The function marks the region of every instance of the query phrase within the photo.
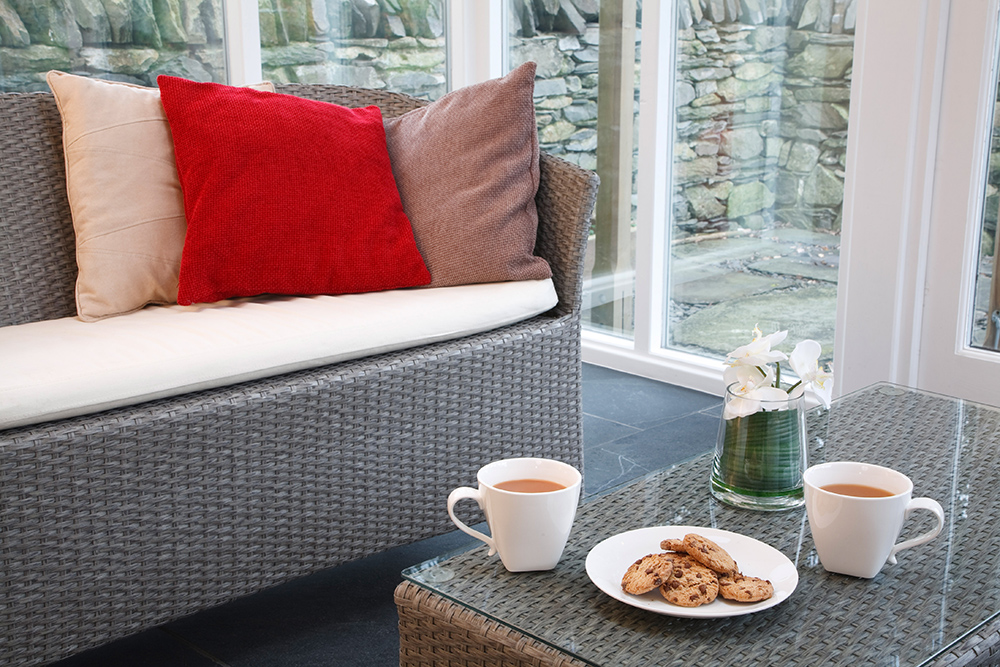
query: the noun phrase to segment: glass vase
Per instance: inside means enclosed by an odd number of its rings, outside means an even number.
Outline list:
[[[804,503],[802,475],[806,467],[805,405],[803,396],[781,400],[750,401],[732,392],[736,384],[727,387],[711,476],[711,491],[716,498],[729,505],[756,510],[783,510],[800,506]]]

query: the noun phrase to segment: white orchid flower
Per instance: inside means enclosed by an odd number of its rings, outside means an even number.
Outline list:
[[[759,388],[754,392],[757,398],[761,403],[762,410],[783,410],[788,408],[788,403],[789,395],[785,390],[775,387],[768,386]]]
[[[769,366],[765,366],[766,372],[762,374],[760,366],[739,366],[728,367],[723,373],[731,398],[725,403],[724,418],[729,419],[741,416],[746,416],[767,408],[768,402],[773,401],[787,401],[788,396],[786,392],[778,388],[773,387],[774,377],[773,369]]]
[[[786,409],[789,396],[787,392],[781,389],[763,384],[755,386],[752,384],[743,385],[731,385],[729,389],[731,396],[725,403],[723,419],[747,416],[762,410]]]
[[[800,397],[810,388],[826,407],[830,406],[833,387],[833,375],[831,369],[823,370],[819,365],[821,345],[814,340],[804,340],[797,345],[790,356],[771,348],[785,341],[788,331],[779,331],[765,336],[755,325],[752,342],[735,350],[728,355],[725,361],[724,379],[729,395],[724,408],[724,419],[746,416],[762,411],[788,409],[788,400]],[[789,360],[790,369],[801,379],[786,391],[781,388],[781,361]]]
[[[747,394],[739,396],[733,397],[726,401],[723,415],[723,419],[728,420],[753,414],[760,410],[760,401]]]
[[[787,337],[787,330],[777,332],[764,336],[758,327],[753,330],[754,338],[752,342],[738,348],[727,355],[726,363],[732,366],[746,365],[751,366],[764,366],[769,363],[782,361],[788,358],[784,353],[770,348],[781,343]]]
[[[800,384],[793,389],[794,395],[800,395],[804,390],[806,386],[810,387],[825,407],[829,408],[832,396],[833,386],[833,375],[829,368],[825,370],[821,369],[818,362],[821,352],[821,345],[816,341],[806,339],[797,344],[788,360],[792,369],[800,379]]]
[[[773,384],[774,378],[774,372],[770,366],[740,365],[735,365],[724,368],[724,384],[733,394],[742,395],[756,388]]]

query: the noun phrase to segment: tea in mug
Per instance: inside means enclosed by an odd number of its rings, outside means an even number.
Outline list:
[[[542,493],[556,491],[567,488],[566,486],[554,481],[541,479],[515,479],[496,483],[494,487],[501,490],[520,493]]]
[[[884,489],[867,485],[847,483],[839,483],[835,484],[831,484],[820,487],[822,490],[841,495],[856,497],[870,498],[889,497],[896,494]]]

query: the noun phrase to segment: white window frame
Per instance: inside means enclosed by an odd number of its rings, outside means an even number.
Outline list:
[[[639,105],[635,289],[635,326],[632,340],[592,330],[584,330],[582,348],[584,361],[706,392],[721,395],[723,365],[721,361],[663,348],[668,291],[666,257],[668,238],[667,222],[672,190],[666,185],[672,182],[672,122],[674,53],[672,35],[676,34],[676,14],[672,3],[644,3],[640,59],[642,64]]]
[[[452,90],[501,76],[505,73],[508,60],[505,47],[506,23],[504,10],[505,0],[446,0],[447,12],[449,56],[449,89]]]
[[[225,40],[225,49],[227,73],[227,80],[230,85],[248,85],[262,80],[262,66],[260,46],[259,15],[259,6],[256,0],[224,0],[223,15],[226,35]]]
[[[993,103],[991,94],[996,75],[993,69],[998,10],[998,0],[972,2],[945,0],[866,0],[859,5],[845,196],[835,365],[842,391],[851,391],[880,380],[1000,405],[1000,354],[970,347],[969,337],[981,212],[981,196],[989,145],[987,139]],[[898,113],[909,107],[908,117]]]
[[[941,19],[948,38],[943,48],[942,91],[933,170],[933,195],[930,208],[919,356],[915,363],[916,387],[1000,406],[1000,353],[972,347],[970,338],[984,201],[983,192],[988,167],[997,80],[996,59],[999,1],[990,0],[981,3],[945,2],[950,12]]]
[[[935,128],[938,122],[948,0],[865,0],[859,4],[849,130],[836,330],[835,372],[841,391],[850,391],[881,380],[916,386],[919,351],[935,154],[937,147]],[[906,116],[883,111],[909,109]]]

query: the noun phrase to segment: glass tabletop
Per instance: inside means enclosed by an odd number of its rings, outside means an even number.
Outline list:
[[[813,409],[808,416],[809,464],[835,460],[858,460],[896,468],[914,480],[914,496],[930,496],[942,504],[947,522],[940,536],[931,543],[899,553],[897,565],[888,565],[871,581],[825,572],[815,553],[804,509],[765,513],[733,508],[717,502],[709,493],[710,452],[582,502],[563,558],[552,572],[507,573],[497,557],[488,558],[485,546],[434,559],[404,571],[406,579],[592,665],[638,665],[853,664],[906,666],[929,664],[960,641],[998,619],[1000,608],[1000,529],[996,518],[1000,513],[1000,409],[880,383],[836,400],[829,410]],[[647,527],[683,525],[725,530],[756,539],[782,552],[794,565],[799,576],[795,590],[779,604],[755,613],[726,618],[676,618],[634,608],[606,595],[591,582],[584,568],[587,555],[595,545],[616,534]],[[901,539],[927,531],[931,522],[919,511],[908,519]],[[750,574],[751,564],[741,562],[742,569]]]

